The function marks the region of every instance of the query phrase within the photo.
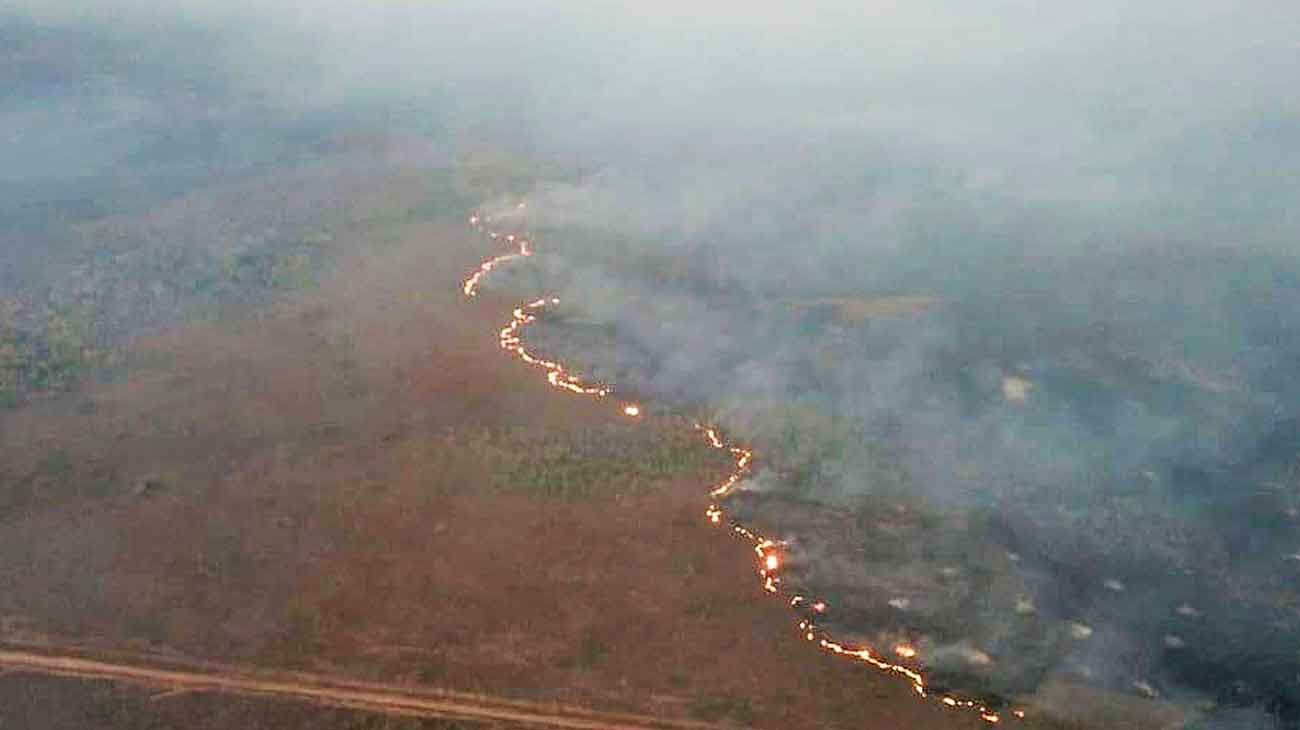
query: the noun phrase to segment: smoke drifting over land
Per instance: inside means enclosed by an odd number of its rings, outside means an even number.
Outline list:
[[[1292,3],[1160,2],[1049,8],[1015,2],[813,3],[775,10],[739,3],[657,5],[654,11],[593,2],[558,11],[543,4],[286,3],[267,9],[248,4],[181,2],[163,19],[140,3],[32,3],[4,21],[4,35],[22,48],[21,101],[0,103],[0,140],[9,161],[0,183],[16,190],[66,189],[72,179],[182,185],[193,171],[285,158],[327,128],[357,121],[450,138],[471,135],[574,171],[526,191],[526,213],[504,200],[498,213],[539,234],[542,249],[518,287],[559,286],[569,320],[545,342],[605,378],[680,403],[705,404],[771,458],[741,506],[795,539],[805,581],[838,601],[832,621],[868,639],[908,635],[939,676],[969,690],[1025,695],[1064,681],[1141,696],[1213,698],[1221,708],[1202,719],[1226,727],[1300,723],[1300,594],[1300,475],[1300,249],[1300,10]],[[61,77],[69,54],[34,52],[33,36],[87,55]],[[146,152],[160,130],[189,136],[160,143],[158,167]],[[88,69],[117,68],[104,59],[132,59],[90,86]]]

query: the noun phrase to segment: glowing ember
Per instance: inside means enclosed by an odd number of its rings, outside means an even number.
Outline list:
[[[517,253],[505,254],[488,259],[481,264],[478,270],[465,280],[462,289],[466,297],[477,297],[477,288],[483,276],[500,264],[524,256],[528,256],[532,253],[525,247],[521,247],[521,251]]]
[[[498,333],[500,347],[526,363],[545,370],[549,385],[578,394],[599,397],[609,396],[611,389],[607,386],[586,384],[577,376],[570,373],[561,363],[541,358],[525,349],[521,335],[524,327],[537,321],[539,312],[548,306],[558,305],[559,298],[547,297],[514,308],[511,319]],[[851,648],[835,641],[812,621],[811,614],[823,614],[827,608],[825,601],[809,603],[810,615],[799,622],[798,627],[805,640],[816,643],[823,651],[904,677],[920,697],[929,697],[924,677],[913,669],[878,658],[868,647]],[[778,595],[782,594],[781,579],[774,574],[781,568],[780,549],[786,544],[764,537],[746,526],[732,522],[730,526],[733,534],[752,545],[760,560],[759,574],[764,591]],[[697,424],[713,448],[727,451],[736,459],[733,471],[722,483],[710,490],[709,496],[719,501],[731,493],[752,468],[753,451],[728,445],[715,428]],[[462,289],[466,297],[475,298],[482,278],[500,264],[532,254],[528,238],[515,234],[505,234],[504,239],[519,246],[517,252],[495,256],[486,260],[463,282]],[[985,721],[991,724],[1000,723],[1001,717],[977,701],[947,695],[936,698],[945,706],[973,710]],[[484,229],[483,223],[492,223],[492,217],[475,214],[469,217],[469,224],[495,241],[503,237],[500,233]],[[723,524],[724,512],[716,500],[707,508],[705,515],[713,525]],[[914,659],[918,653],[913,646],[900,644],[893,647],[894,654],[905,659]],[[642,413],[639,404],[627,403],[621,409],[626,416],[637,417]],[[791,608],[801,612],[808,599],[796,594],[789,601]],[[1189,605],[1177,609],[1182,616],[1199,613]],[[1014,709],[1011,715],[1024,719],[1024,710]],[[516,208],[523,209],[526,205],[520,202]]]

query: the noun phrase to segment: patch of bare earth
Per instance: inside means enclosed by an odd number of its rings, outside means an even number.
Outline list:
[[[680,436],[681,422],[663,417],[630,424],[613,405],[560,393],[496,346],[496,333],[514,303],[490,292],[472,303],[461,300],[456,282],[489,251],[457,225],[413,224],[385,248],[362,246],[317,290],[250,318],[185,328],[138,343],[129,376],[1,416],[0,475],[3,490],[26,490],[0,512],[0,639],[50,637],[73,643],[429,685],[780,729],[824,727],[980,727],[979,719],[916,701],[905,684],[829,658],[800,638],[785,607],[759,590],[751,551],[704,521],[705,488],[729,466],[703,445],[682,447],[650,465],[638,451]],[[503,469],[503,456],[521,448],[540,452],[543,464],[562,464],[579,490],[539,488],[525,456]],[[605,472],[565,458],[595,451]],[[688,470],[662,466],[664,458],[692,465]]]

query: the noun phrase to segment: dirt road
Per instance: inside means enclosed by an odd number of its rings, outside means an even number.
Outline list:
[[[214,692],[275,697],[388,714],[475,721],[504,722],[532,728],[560,728],[568,730],[708,730],[722,726],[633,715],[598,712],[570,706],[513,700],[409,686],[367,683],[304,673],[277,673],[211,665],[184,666],[173,662],[163,663],[108,661],[74,653],[55,653],[0,647],[0,671],[41,674],[84,679],[109,680],[163,689],[166,693],[193,692]]]

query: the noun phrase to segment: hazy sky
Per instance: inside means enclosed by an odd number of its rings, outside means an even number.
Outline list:
[[[1137,215],[1129,206],[1211,206],[1221,215],[1248,220],[1254,240],[1274,244],[1295,239],[1295,173],[1300,137],[1300,8],[1289,2],[1238,3],[1215,0],[1069,3],[991,2],[806,2],[795,5],[731,2],[605,3],[357,1],[225,2],[182,0],[162,7],[140,0],[78,2],[17,0],[18,12],[52,23],[83,22],[146,47],[164,45],[180,23],[209,30],[215,40],[176,63],[208,68],[286,115],[382,99],[425,98],[434,91],[449,91],[470,117],[513,119],[520,135],[545,149],[573,152],[631,175],[711,188],[704,170],[756,177],[765,164],[791,175],[780,163],[843,157],[843,147],[885,176],[927,165],[948,176],[942,186],[965,197],[1002,196],[1030,205]],[[141,102],[126,87],[121,101],[95,113],[104,117],[136,113]],[[1187,211],[1211,223],[1215,216]]]

